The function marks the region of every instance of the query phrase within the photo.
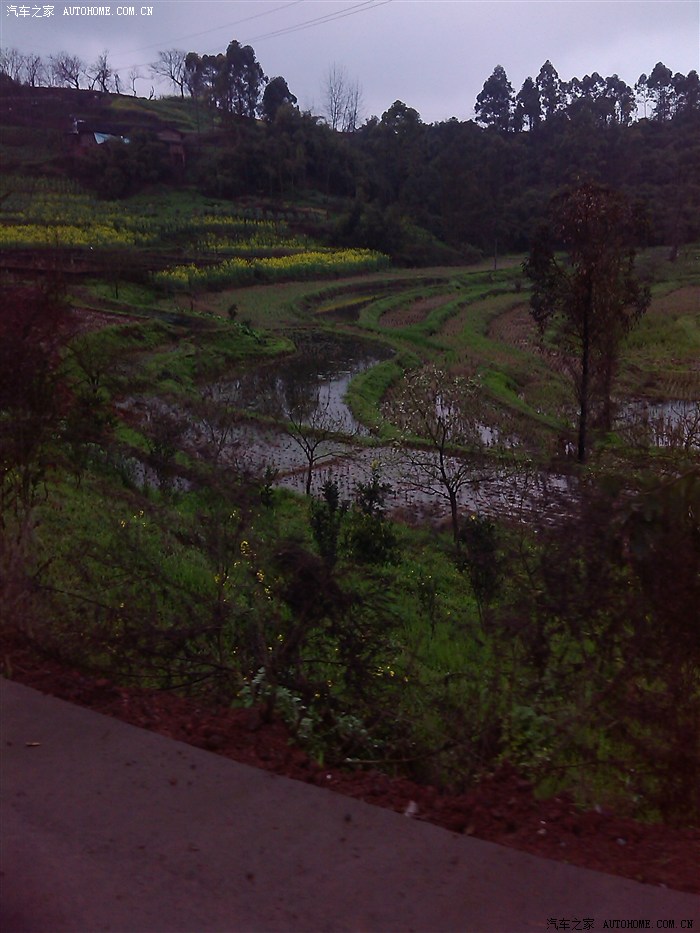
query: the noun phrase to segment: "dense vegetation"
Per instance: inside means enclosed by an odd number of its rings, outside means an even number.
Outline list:
[[[582,801],[612,803],[622,811],[679,822],[698,820],[700,517],[700,336],[698,246],[697,106],[653,102],[652,118],[633,123],[580,103],[528,111],[520,124],[499,126],[485,92],[476,123],[425,124],[399,102],[381,118],[344,135],[268,94],[264,121],[253,120],[243,97],[211,96],[212,63],[191,99],[145,102],[119,96],[4,84],[3,149],[9,171],[2,182],[2,312],[0,316],[0,602],[4,632],[27,639],[39,650],[131,683],[198,693],[218,703],[256,703],[285,719],[319,758],[376,765],[460,788],[508,758],[545,791],[571,786]],[[600,330],[591,345],[586,466],[567,455],[576,436],[581,365],[557,324],[560,305],[539,302],[541,330],[529,312],[530,284],[519,254],[477,264],[482,251],[528,248],[554,191],[582,172],[635,194],[649,214],[646,250],[604,250],[592,224],[595,261],[623,298],[597,304],[615,329],[634,294],[644,299],[615,334],[615,357]],[[348,401],[371,434],[347,438],[320,395],[316,376],[266,409],[242,395],[243,376],[278,364],[318,333],[375,339],[393,355],[353,380]],[[77,154],[63,134],[69,112],[129,136]],[[553,224],[534,297],[553,270],[577,268],[573,241]],[[156,132],[166,125],[184,131],[186,164],[175,163]],[[290,471],[271,442],[257,455],[262,438],[282,436],[301,453]],[[289,491],[293,472],[316,479],[307,496]],[[419,520],[417,503],[445,502],[437,520]],[[398,485],[424,497],[402,510],[394,493]]]
[[[104,197],[123,197],[154,181],[182,180],[182,172],[168,159],[166,146],[152,139],[153,128],[167,124],[187,132],[187,181],[209,197],[307,197],[311,192],[347,199],[325,234],[334,245],[373,248],[412,264],[460,261],[529,247],[530,237],[551,195],[562,186],[581,178],[610,185],[643,204],[648,213],[646,243],[678,246],[700,238],[700,83],[697,73],[675,74],[660,62],[632,88],[615,76],[588,75],[564,81],[549,61],[515,93],[502,66],[497,66],[476,100],[476,120],[425,124],[416,110],[398,100],[383,114],[359,123],[352,88],[330,79],[323,117],[299,110],[285,80],[279,76],[268,81],[251,48],[232,41],[225,54],[203,56],[171,50],[154,63],[155,73],[168,78],[183,98],[169,103],[111,95],[113,107],[102,105],[115,80],[105,61],[89,68],[77,59],[67,71],[66,55],[30,75],[24,57],[6,49],[0,75],[7,104],[17,101],[11,121],[21,124],[31,99],[35,106],[50,96],[53,111],[43,110],[43,119],[67,131],[68,115],[80,110],[96,127],[100,118],[118,131],[133,137],[132,146],[105,145],[75,166],[75,175]],[[56,107],[62,85],[78,87],[85,81],[95,90],[78,92],[70,104]],[[5,130],[5,146],[29,142],[25,132]],[[41,75],[60,87],[41,89]]]

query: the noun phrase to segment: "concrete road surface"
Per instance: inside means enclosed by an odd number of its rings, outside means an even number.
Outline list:
[[[0,928],[4,933],[45,933],[115,931],[126,933],[247,931],[430,931],[520,931],[632,929],[700,929],[700,897],[645,885],[543,859],[463,836],[311,786],[239,764],[42,694],[12,682],[0,681],[2,732]]]

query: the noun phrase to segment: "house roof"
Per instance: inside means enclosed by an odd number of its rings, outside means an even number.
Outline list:
[[[117,140],[125,144],[130,144],[130,139],[124,136],[101,132],[94,132],[93,135],[97,144],[99,145],[108,141]]]

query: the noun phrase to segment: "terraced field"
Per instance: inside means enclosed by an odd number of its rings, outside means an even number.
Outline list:
[[[0,266],[7,288],[2,324],[1,482],[0,589],[3,614],[39,651],[126,683],[200,695],[218,706],[250,704],[264,717],[280,716],[318,761],[391,768],[429,783],[463,788],[508,760],[543,794],[572,790],[580,803],[619,806],[621,812],[684,820],[697,785],[697,755],[686,735],[698,716],[696,611],[700,428],[700,272],[697,248],[645,250],[637,271],[653,290],[653,305],[624,343],[612,392],[626,423],[609,431],[591,418],[588,463],[575,459],[577,400],[569,364],[552,336],[545,352],[530,319],[522,256],[468,267],[398,268],[341,232],[348,203],[315,195],[302,202],[207,197],[190,187],[149,188],[116,204],[102,201],[66,178],[36,176],[38,163],[29,161],[4,182],[0,198]],[[329,348],[335,341],[364,348],[343,359]],[[39,340],[27,325],[27,307],[42,326]]]

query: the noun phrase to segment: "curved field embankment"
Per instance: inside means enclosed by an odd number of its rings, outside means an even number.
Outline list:
[[[645,315],[626,340],[621,365],[620,382],[625,395],[639,397],[693,401],[700,399],[700,285],[686,285],[655,295]]]
[[[404,306],[397,306],[389,309],[380,316],[379,327],[391,329],[401,329],[423,323],[431,312],[449,303],[459,297],[459,293],[451,293],[415,300]]]
[[[563,354],[550,347],[545,347],[539,337],[536,325],[531,315],[528,301],[518,301],[491,319],[488,324],[486,334],[489,339],[506,347],[512,347],[527,354],[535,355],[558,375],[570,372],[571,364]]]
[[[630,331],[622,347],[616,393],[621,397],[635,397],[695,401],[700,398],[700,285],[683,285],[656,295],[639,323]],[[499,312],[489,320],[484,332],[487,339],[495,345],[521,352],[536,360],[557,376],[564,376],[568,382],[578,363],[555,348],[541,342],[527,302],[522,300]],[[460,328],[462,314],[447,323],[447,328]],[[463,315],[476,314],[479,302],[463,311]]]
[[[536,350],[537,340],[536,327],[529,311],[528,302],[521,301],[499,314],[490,321],[487,330],[487,336],[491,339],[510,345],[529,352]]]
[[[688,285],[670,292],[653,300],[648,314],[700,315],[700,285]]]

